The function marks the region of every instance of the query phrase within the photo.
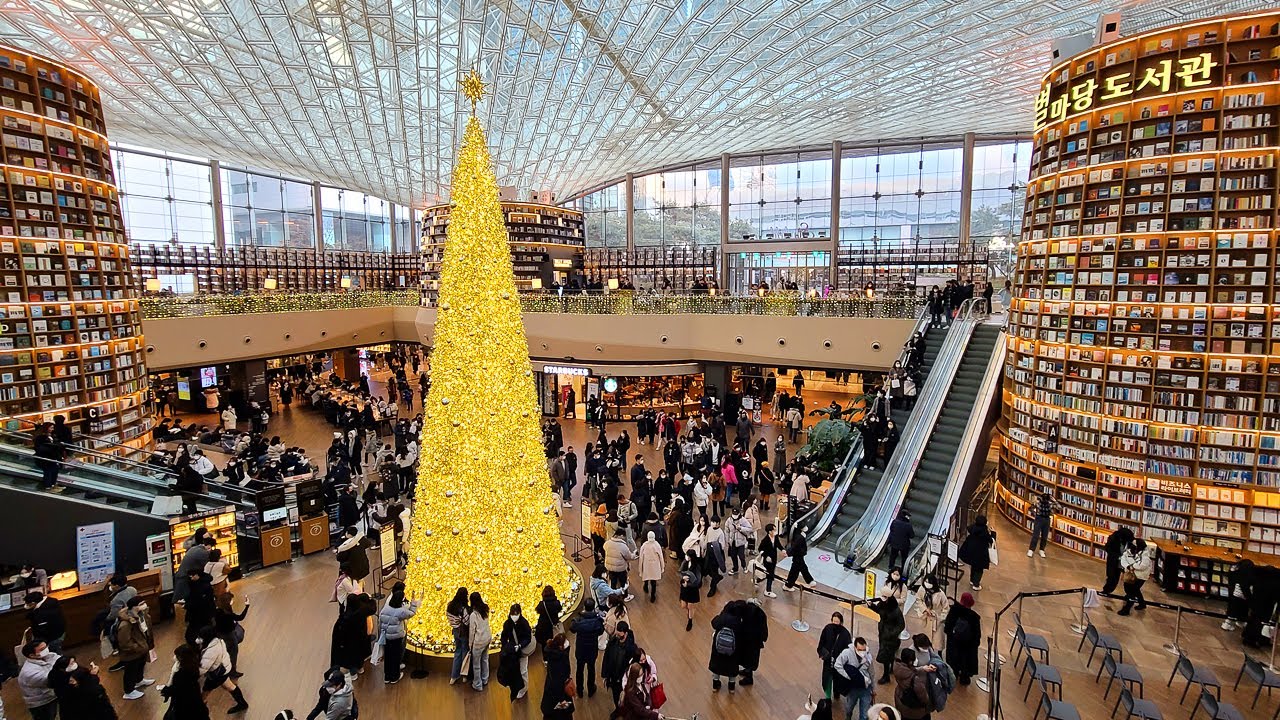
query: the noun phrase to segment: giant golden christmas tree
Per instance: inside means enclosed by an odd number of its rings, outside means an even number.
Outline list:
[[[519,602],[531,619],[544,585],[552,585],[568,608],[582,591],[580,578],[565,558],[559,531],[557,498],[552,491],[541,438],[540,415],[498,189],[481,124],[475,116],[475,105],[484,94],[484,84],[473,70],[462,83],[472,108],[452,180],[452,204],[442,263],[434,348],[431,360],[432,383],[425,403],[417,496],[409,544],[407,589],[426,593],[422,608],[409,624],[409,643],[426,652],[449,653],[453,643],[444,610],[458,587],[480,592],[490,607],[495,640],[511,605]]]

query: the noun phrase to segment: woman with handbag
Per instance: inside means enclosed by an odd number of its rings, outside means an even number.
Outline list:
[[[1129,615],[1134,606],[1139,610],[1145,609],[1146,605],[1141,588],[1150,575],[1153,564],[1154,545],[1148,546],[1143,539],[1135,539],[1129,546],[1121,558],[1122,580],[1126,600],[1123,607],[1118,614],[1124,616]]]
[[[510,689],[512,702],[527,695],[528,677],[528,657],[536,647],[532,629],[522,613],[520,604],[513,604],[510,609],[509,616],[504,622],[500,637],[500,650],[498,679],[502,684]]]
[[[574,701],[577,694],[577,689],[570,675],[569,642],[562,632],[558,632],[543,647],[543,656],[546,663],[546,671],[543,694],[540,706],[544,720],[572,720],[575,708]]]
[[[219,686],[227,691],[235,701],[235,705],[228,710],[228,714],[244,713],[249,706],[242,692],[230,677],[231,662],[224,642],[217,636],[214,626],[206,626],[199,633],[196,642],[200,649],[199,667],[202,678],[201,690],[206,696]]]
[[[680,587],[679,598],[681,607],[685,610],[687,616],[686,631],[691,631],[693,624],[693,606],[700,602],[702,580],[701,561],[694,549],[687,549],[686,558],[680,569]]]
[[[548,585],[543,588],[541,600],[535,609],[538,617],[534,630],[534,636],[538,646],[545,646],[555,635],[564,633],[564,627],[561,617],[563,608],[552,586]]]
[[[995,540],[995,533],[989,530],[986,515],[978,515],[970,529],[958,552],[958,558],[970,566],[970,575],[971,589],[975,591],[981,590],[981,582],[984,572],[990,567]]]

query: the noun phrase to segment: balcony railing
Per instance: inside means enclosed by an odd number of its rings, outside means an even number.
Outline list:
[[[284,292],[235,295],[186,295],[139,298],[139,306],[143,319],[155,319],[200,316],[213,316],[302,311],[349,309],[392,306],[417,306],[420,301],[419,291],[352,291],[337,293],[310,293]]]
[[[695,295],[649,295],[620,292],[583,294],[567,293],[562,295],[550,291],[521,294],[523,312],[604,315],[656,315],[701,314],[881,318],[912,318],[918,315],[923,303],[921,296],[910,294],[886,294],[875,297],[810,297],[794,293],[776,293],[759,296]],[[351,291],[339,293],[267,293],[248,295],[195,295],[140,298],[139,305],[144,319],[231,315],[420,305],[418,291]]]

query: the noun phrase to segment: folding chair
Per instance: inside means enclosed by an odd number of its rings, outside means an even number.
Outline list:
[[[1180,675],[1188,681],[1180,700],[1180,704],[1185,702],[1186,695],[1191,685],[1196,684],[1200,685],[1203,691],[1208,687],[1217,688],[1217,695],[1220,700],[1222,686],[1211,669],[1198,667],[1179,649],[1178,659],[1166,687],[1170,687],[1174,677]]]
[[[1078,653],[1082,648],[1084,643],[1088,641],[1091,645],[1091,653],[1085,667],[1090,666],[1095,653],[1098,648],[1117,653],[1121,662],[1124,660],[1123,651],[1119,640],[1113,635],[1102,633],[1091,621],[1085,612],[1083,618],[1085,622],[1086,628],[1078,647]]]
[[[1200,698],[1189,719],[1194,720],[1199,710],[1203,707],[1209,715],[1209,720],[1245,720],[1244,716],[1239,710],[1229,703],[1223,703],[1206,689],[1202,688]]]
[[[1032,720],[1039,720],[1039,716],[1042,710],[1045,714],[1045,720],[1080,720],[1080,716],[1074,705],[1068,702],[1052,699],[1042,683],[1041,692],[1041,698]]]
[[[1124,720],[1137,717],[1141,720],[1163,720],[1161,712],[1154,702],[1143,699],[1135,699],[1128,687],[1122,687],[1116,705],[1113,709],[1112,715],[1113,719],[1120,706],[1125,707],[1127,713]]]
[[[1025,632],[1020,618],[1020,614],[1015,612],[1015,634],[1009,650],[1012,651],[1018,647],[1012,662],[1016,665],[1023,650],[1027,650],[1029,655],[1031,650],[1036,650],[1042,654],[1042,662],[1048,663],[1049,653],[1049,646],[1044,636],[1036,634],[1030,634]]]
[[[1033,684],[1038,681],[1043,689],[1048,685],[1055,685],[1060,701],[1062,697],[1062,680],[1061,675],[1057,669],[1047,664],[1037,663],[1029,653],[1018,681],[1020,685],[1024,676],[1030,673],[1030,681],[1024,696],[1024,702],[1026,701]]]
[[[1272,689],[1280,686],[1280,675],[1268,669],[1259,662],[1244,654],[1244,660],[1233,689],[1238,689],[1241,679],[1246,676],[1258,684],[1250,709],[1256,708],[1262,688],[1266,688],[1270,698]]]
[[[1104,658],[1095,681],[1100,681],[1100,676],[1105,670],[1109,675],[1109,681],[1104,694],[1104,700],[1109,694],[1109,690],[1117,679],[1121,681],[1121,687],[1127,687],[1132,689],[1135,684],[1138,689],[1138,697],[1144,697],[1144,687],[1142,675],[1135,665],[1124,663],[1118,663],[1108,651]]]

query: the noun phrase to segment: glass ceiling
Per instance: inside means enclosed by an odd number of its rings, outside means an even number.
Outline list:
[[[476,64],[496,93],[481,104],[501,183],[551,191],[560,199],[631,172],[714,155],[829,142],[1028,131],[1033,97],[1053,38],[1092,31],[1099,10],[1123,9],[1126,32],[1273,4],[1247,1],[924,0],[31,0],[4,0],[0,10],[0,42],[66,60],[100,83],[113,139],[292,174],[418,206],[443,199],[467,112],[455,88],[462,72]]]

